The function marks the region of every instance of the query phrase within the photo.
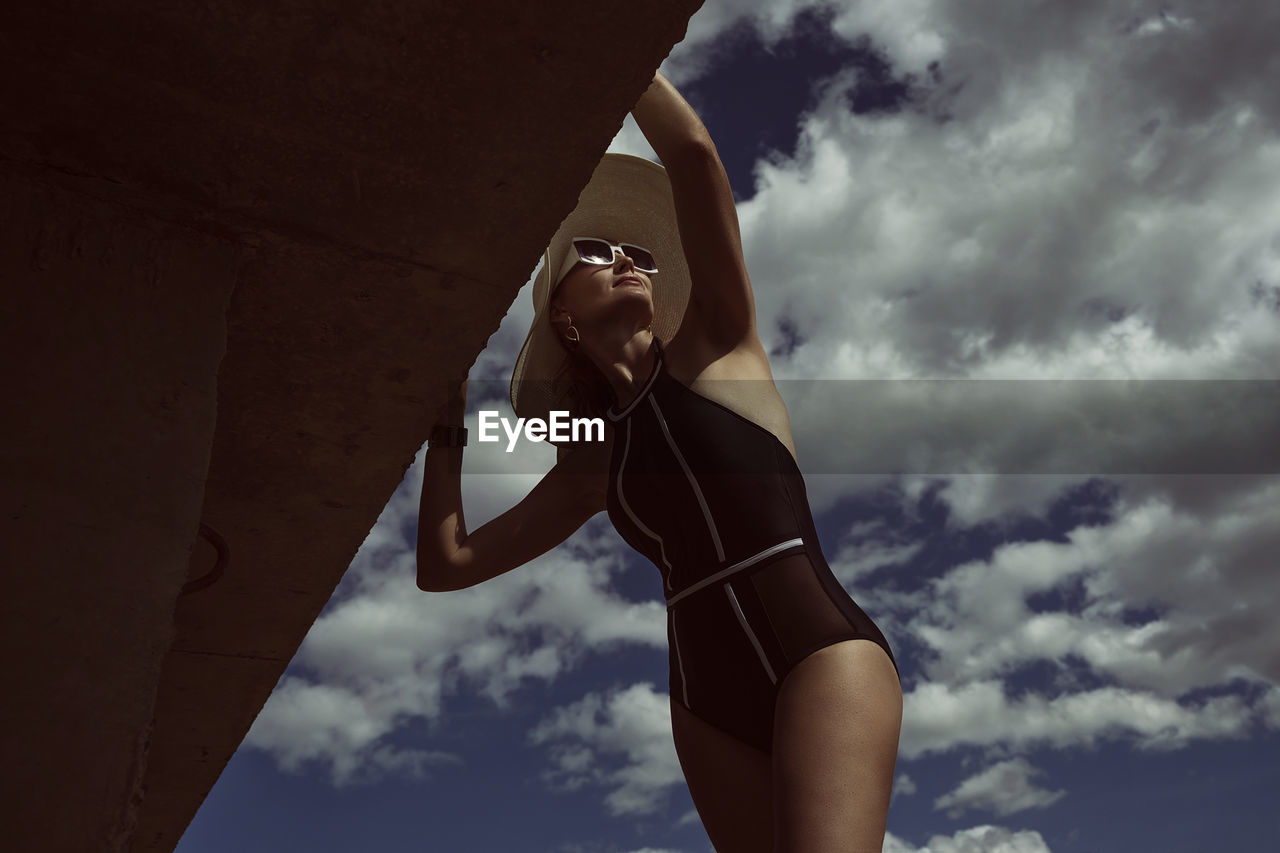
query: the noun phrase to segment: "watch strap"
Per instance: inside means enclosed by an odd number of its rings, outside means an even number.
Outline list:
[[[428,440],[428,448],[437,446],[454,447],[466,446],[468,433],[465,426],[443,425],[437,424],[430,432]]]

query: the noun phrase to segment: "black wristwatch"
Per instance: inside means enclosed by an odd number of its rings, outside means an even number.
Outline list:
[[[463,426],[455,426],[435,425],[430,433],[428,440],[428,448],[439,446],[448,447],[461,447],[467,445],[467,429]]]

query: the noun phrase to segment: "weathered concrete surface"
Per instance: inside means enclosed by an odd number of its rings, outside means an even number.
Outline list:
[[[0,656],[5,696],[0,705],[0,830],[7,850],[88,851],[120,849],[138,800],[155,694],[171,632],[174,602],[185,579],[192,533],[200,518],[215,422],[216,376],[226,341],[224,313],[234,284],[238,249],[226,240],[183,228],[31,178],[0,171],[0,269],[5,304],[0,313],[0,396],[4,401],[3,434],[0,438],[0,519],[4,592],[0,599]]]
[[[2,796],[6,849],[170,851],[241,739],[421,445],[448,378],[463,376],[538,261],[539,253],[701,0],[645,4],[590,0],[545,4],[412,2],[255,4],[246,0],[165,6],[121,0],[109,11],[56,0],[0,10],[0,185],[4,424],[0,492],[7,587],[0,639],[9,702],[4,703]],[[180,596],[182,582],[213,564],[213,550],[195,535],[202,520],[230,544],[230,564],[212,587]]]

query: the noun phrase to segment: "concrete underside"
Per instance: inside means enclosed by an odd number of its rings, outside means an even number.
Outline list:
[[[171,851],[254,719],[425,439],[448,379],[463,377],[534,268],[545,244],[702,0],[639,4],[608,0],[573,0],[554,4],[413,2],[260,4],[237,0],[162,5],[122,0],[108,10],[65,2],[23,3],[0,12],[0,252],[3,424],[0,489],[6,582],[0,636],[7,700],[0,725],[6,849]],[[201,522],[226,540],[230,559],[220,580],[186,595],[181,589],[216,561]]]

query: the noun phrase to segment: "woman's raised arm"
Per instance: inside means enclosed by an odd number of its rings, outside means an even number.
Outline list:
[[[743,254],[739,224],[730,183],[711,136],[690,105],[663,75],[657,73],[652,83],[633,108],[632,116],[666,169],[671,183],[677,222],[692,283],[685,322],[699,326],[699,334],[729,350],[756,334],[754,298]]]

